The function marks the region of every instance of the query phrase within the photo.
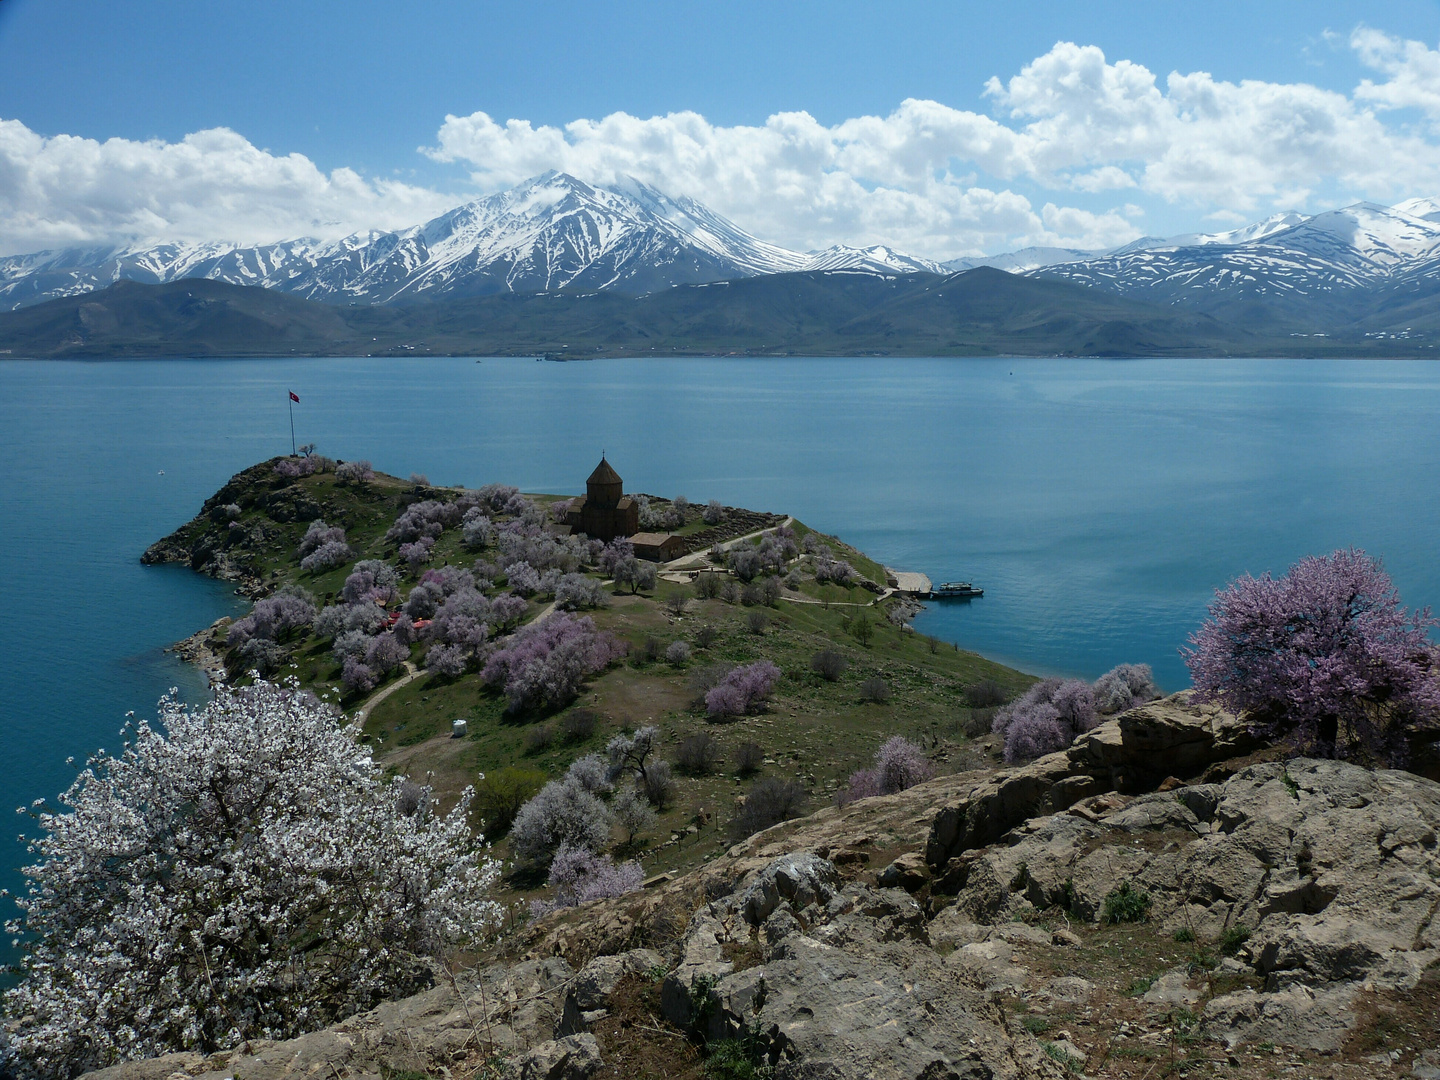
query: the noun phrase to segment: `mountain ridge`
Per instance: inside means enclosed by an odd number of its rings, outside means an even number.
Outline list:
[[[0,258],[0,306],[16,310],[59,298],[81,296],[123,280],[154,284],[208,279],[341,306],[408,305],[494,295],[615,293],[636,298],[677,288],[799,273],[846,272],[890,277],[939,276],[988,266],[1035,279],[1058,280],[1134,301],[1187,310],[1227,321],[1257,341],[1288,334],[1403,334],[1437,326],[1425,303],[1440,294],[1440,199],[1417,197],[1391,207],[1362,202],[1312,215],[1286,211],[1226,231],[1141,238],[1105,251],[1041,246],[989,257],[965,257],[941,264],[881,245],[798,252],[759,239],[693,198],[672,196],[631,176],[601,187],[563,173],[548,172],[405,229],[356,233],[331,242],[302,238],[249,247],[217,242],[126,248],[86,247]]]
[[[670,286],[812,270],[851,269],[878,273],[943,272],[941,265],[879,245],[864,249],[841,245],[805,254],[762,241],[693,199],[672,197],[631,177],[607,188],[588,184],[563,173],[547,172],[500,193],[461,204],[424,223],[400,230],[357,233],[329,243],[307,237],[263,245],[165,243],[136,249],[94,247],[0,257],[0,303],[14,309],[50,299],[89,292],[124,279],[157,285],[196,277],[262,287],[330,303],[386,304],[449,296],[611,289],[636,296]]]
[[[1033,276],[1074,282],[1118,294],[1231,318],[1247,312],[1289,330],[1323,331],[1363,321],[1401,298],[1412,300],[1440,294],[1440,204],[1432,200],[1412,200],[1400,205],[1436,213],[1435,220],[1398,208],[1363,202],[1311,216],[1234,243],[1194,243],[1189,236],[1172,245],[1131,245],[1089,260],[1048,265],[1026,271]]]
[[[266,289],[195,278],[155,286],[125,281],[91,294],[67,297],[0,314],[0,356],[35,358],[161,356],[391,355],[548,355],[579,357],[646,355],[982,356],[986,355],[1185,356],[1436,355],[1426,338],[1391,340],[1356,333],[1344,338],[1262,335],[1212,315],[1128,298],[1061,280],[1024,277],[987,267],[950,275],[806,271],[668,288],[638,297],[607,291],[461,296],[401,305],[334,305]]]

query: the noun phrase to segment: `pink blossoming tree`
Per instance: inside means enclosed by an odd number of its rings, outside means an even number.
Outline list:
[[[1409,732],[1440,715],[1440,681],[1436,675],[1437,652],[1426,633],[1438,623],[1427,609],[1411,613],[1401,605],[1395,585],[1378,561],[1359,549],[1300,559],[1282,578],[1244,576],[1217,593],[1207,620],[1193,636],[1183,655],[1199,695],[1244,716],[1260,737],[1288,740],[1308,753],[1400,763],[1405,759]]]

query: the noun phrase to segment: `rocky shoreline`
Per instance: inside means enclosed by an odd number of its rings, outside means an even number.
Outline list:
[[[212,688],[226,680],[227,672],[222,650],[224,632],[233,620],[227,616],[217,620],[209,626],[167,647],[165,651],[172,653],[201,670]]]

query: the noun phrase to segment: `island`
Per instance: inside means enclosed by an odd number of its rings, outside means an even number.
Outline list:
[[[749,787],[768,776],[800,784],[804,810],[829,805],[890,736],[903,735],[951,770],[994,764],[994,745],[973,738],[988,735],[995,707],[1034,682],[1032,677],[912,630],[908,621],[919,607],[882,566],[837,537],[820,534],[787,514],[624,492],[620,474],[603,459],[574,498],[524,493],[499,482],[468,490],[377,473],[365,462],[334,462],[314,456],[272,458],[233,476],[190,521],[145,551],[145,563],[179,563],[230,582],[261,607],[294,604],[301,618],[279,617],[251,634],[245,620],[221,620],[178,646],[183,654],[229,682],[294,677],[305,687],[336,696],[384,765],[432,785],[444,806],[471,784],[479,789],[473,823],[508,856],[507,829],[523,801],[620,733],[657,726],[657,756],[671,764],[673,789],[661,795],[654,824],[628,839],[623,853],[640,860],[648,876],[676,875],[722,853],[734,841],[732,823]],[[618,643],[617,656],[576,683],[574,697],[517,702],[485,674],[486,659],[518,633],[553,619],[586,621]],[[731,671],[769,662],[780,672],[763,700],[730,715],[707,708],[706,697]],[[536,896],[543,881],[520,873],[505,879],[516,899]],[[447,605],[470,603],[470,616],[446,613]]]

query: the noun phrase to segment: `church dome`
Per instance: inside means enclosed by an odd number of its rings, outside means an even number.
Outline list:
[[[602,455],[602,459],[588,479],[587,485],[623,485],[622,479]]]

